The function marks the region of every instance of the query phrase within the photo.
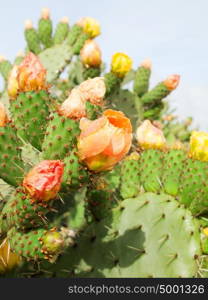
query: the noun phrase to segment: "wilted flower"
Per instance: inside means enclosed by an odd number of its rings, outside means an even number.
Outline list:
[[[29,171],[29,172],[26,176],[23,181],[23,186],[33,199],[35,199],[45,201],[55,198],[60,189],[62,177],[64,169],[64,164],[59,160],[44,160],[37,165]]]
[[[1,102],[0,105],[0,127],[4,127],[8,121],[8,117],[4,106]]]
[[[123,53],[115,53],[112,58],[111,67],[111,71],[119,77],[124,77],[130,70],[132,66],[132,59],[127,55]]]
[[[208,161],[208,133],[204,132],[193,131],[191,135],[190,142],[190,149],[189,153],[192,158],[203,161]]]
[[[132,138],[132,127],[130,121],[122,112],[109,109],[105,111],[101,117],[96,120],[91,121],[85,118],[80,120],[80,125],[81,133],[78,142],[78,152],[80,159],[84,161],[87,165],[89,169],[97,172],[112,169],[114,165],[122,159],[128,152],[131,146]]]
[[[85,81],[77,87],[72,90],[69,96],[62,104],[59,110],[60,114],[73,119],[79,119],[86,116],[85,104],[87,100],[88,101],[96,105],[103,105],[103,100],[106,90],[104,80],[102,77],[95,77],[97,78],[90,79]]]
[[[40,90],[44,90],[48,88],[48,86],[46,83],[46,70],[42,65],[39,60],[37,56],[30,52],[23,60],[19,66],[14,66],[10,74],[8,82],[8,93],[11,98],[15,98],[16,97],[18,92],[35,91]]]
[[[17,266],[18,266],[21,260],[19,256],[12,252],[10,248],[10,244],[7,239],[4,239],[2,243],[0,245],[0,274],[5,273],[5,272],[10,270]]]
[[[180,76],[175,74],[176,75],[170,75],[167,79],[163,81],[164,85],[168,88],[167,89],[171,91],[177,88],[178,85],[180,80]]]
[[[163,149],[166,145],[166,140],[164,136],[162,131],[158,128],[152,125],[150,121],[149,120],[145,120],[137,129],[136,134],[136,138],[138,143],[141,148],[146,149]]]
[[[87,67],[98,67],[100,66],[102,61],[101,56],[101,51],[97,43],[93,40],[87,40],[84,45],[81,51],[80,55],[82,63]]]
[[[93,19],[95,18],[87,17],[83,17],[85,18],[81,18],[77,23],[80,27],[82,27],[84,32],[89,35],[90,38],[93,38],[99,35],[100,33],[100,25],[97,20]]]

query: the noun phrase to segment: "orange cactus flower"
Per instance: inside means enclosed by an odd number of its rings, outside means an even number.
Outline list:
[[[101,77],[95,77],[97,78],[90,79],[85,81],[77,87],[72,90],[69,96],[62,104],[59,110],[59,113],[69,118],[76,119],[81,119],[81,118],[86,116],[85,104],[87,100],[93,104],[94,104],[102,106],[103,104],[103,100],[106,90],[104,79]]]
[[[97,43],[93,40],[87,40],[84,45],[81,51],[80,55],[82,63],[87,67],[98,67],[100,66],[102,61],[101,56],[101,51]]]
[[[29,172],[26,176],[23,181],[23,187],[25,188],[26,192],[28,192],[32,198],[41,201],[47,201],[52,199],[55,198],[60,189],[62,177],[64,169],[64,164],[59,160],[44,160],[37,165],[32,169]]]
[[[120,111],[115,111],[110,109],[105,111],[101,117],[96,120],[91,121],[85,118],[80,120],[80,126],[81,132],[80,136],[78,140],[78,152],[80,159],[84,161],[87,165],[89,169],[98,172],[112,169],[114,165],[120,161],[128,152],[131,146],[132,140],[132,128],[130,120]]]
[[[46,82],[46,70],[41,63],[38,57],[32,53],[30,52],[23,60],[21,64],[18,66],[15,65],[10,74],[8,82],[8,93],[11,99],[15,98],[17,96],[18,92],[35,91],[41,90],[45,90],[49,87],[48,86]]]
[[[8,122],[9,120],[4,106],[1,102],[0,105],[0,127],[4,127]]]
[[[164,85],[168,88],[167,89],[171,91],[177,88],[178,85],[180,80],[180,76],[175,74],[176,75],[170,75],[167,79],[163,81]]]

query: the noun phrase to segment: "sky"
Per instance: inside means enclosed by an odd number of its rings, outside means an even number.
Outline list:
[[[25,19],[31,19],[36,26],[39,17],[41,8],[46,7],[50,7],[52,19],[55,23],[64,16],[68,16],[71,25],[82,16],[90,16],[98,19],[101,24],[102,34],[97,40],[102,50],[104,61],[109,63],[113,53],[118,52],[124,52],[131,56],[134,62],[134,69],[138,66],[140,62],[146,58],[151,58],[153,65],[151,86],[164,79],[169,75],[175,73],[181,75],[181,81],[179,87],[172,94],[170,98],[171,103],[171,107],[176,108],[176,112],[182,119],[188,116],[193,116],[195,120],[195,124],[203,130],[208,130],[208,34],[207,30],[208,26],[208,0],[176,0],[172,1],[164,0],[107,0],[103,1],[93,0],[47,0],[43,1],[39,0],[32,1],[24,0],[13,1],[9,0],[4,1],[0,0],[1,7],[0,14],[0,35],[1,39],[0,48],[0,54],[9,59],[13,59],[19,50],[24,50],[25,44],[23,32]]]

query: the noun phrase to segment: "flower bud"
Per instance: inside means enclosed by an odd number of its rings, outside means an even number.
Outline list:
[[[130,70],[132,66],[132,59],[127,55],[123,53],[115,53],[112,58],[111,67],[111,71],[119,77],[124,77]]]
[[[15,99],[17,95],[19,90],[18,79],[17,80],[18,72],[18,66],[14,65],[14,66],[10,73],[8,81],[8,85],[7,90],[8,88],[8,94],[10,98],[11,99]]]
[[[96,172],[108,170],[112,169],[114,165],[120,161],[128,152],[131,146],[132,138],[132,127],[130,121],[122,112],[118,111],[114,111],[109,109],[104,112],[102,117],[101,117],[96,120],[91,121],[85,118],[81,118],[80,125],[81,133],[78,142],[78,154],[81,160],[85,162],[90,170],[92,170]]]
[[[37,165],[32,169],[29,172],[26,176],[23,181],[23,187],[24,187],[26,191],[31,197],[32,198],[41,201],[47,201],[52,199],[55,198],[60,189],[62,177],[64,169],[64,165],[61,161],[57,160],[44,160]]]
[[[195,159],[203,161],[208,161],[208,133],[204,132],[193,131],[191,135],[190,142],[190,149],[189,153],[192,158]]]
[[[0,127],[4,127],[8,122],[9,120],[4,106],[1,102],[0,105]]]
[[[41,19],[49,19],[50,17],[50,12],[49,8],[42,8],[41,13]]]
[[[166,145],[166,140],[164,136],[162,131],[158,128],[152,125],[150,121],[149,120],[145,120],[137,129],[136,134],[136,138],[138,143],[141,148],[146,149],[163,149]]]
[[[98,67],[100,66],[102,61],[101,58],[101,51],[97,43],[93,40],[87,40],[84,45],[82,49],[80,54],[82,63],[87,67]]]
[[[145,59],[140,65],[140,66],[145,68],[146,69],[151,69],[152,67],[152,63],[150,59]]]
[[[87,17],[83,17],[85,18],[81,18],[77,23],[80,27],[82,27],[84,32],[89,35],[90,38],[93,38],[99,35],[100,33],[100,25],[97,20],[93,19],[95,18]]]
[[[180,80],[180,76],[175,74],[176,75],[171,75],[165,80],[163,82],[167,89],[171,91],[177,88],[178,85]]]
[[[25,20],[25,30],[28,30],[33,28],[33,25],[31,20]]]

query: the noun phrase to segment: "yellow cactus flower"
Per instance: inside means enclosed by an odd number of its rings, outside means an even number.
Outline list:
[[[85,18],[81,18],[77,23],[80,27],[82,27],[84,32],[89,35],[90,38],[93,38],[99,35],[100,35],[101,31],[100,29],[100,25],[96,19],[89,17],[83,17]]]
[[[9,241],[8,243],[7,239],[4,239],[2,243],[0,245],[0,274],[5,273],[5,272],[10,270],[17,266],[21,261],[20,257],[11,251]]]
[[[166,146],[166,140],[163,134],[162,130],[152,125],[150,121],[149,120],[145,120],[137,129],[136,134],[136,138],[138,143],[141,148],[146,149],[164,149]]]
[[[115,53],[112,58],[111,67],[111,71],[119,77],[124,77],[130,70],[132,66],[132,59],[127,55],[123,53]]]
[[[203,161],[208,161],[208,133],[205,132],[193,131],[191,135],[190,142],[190,148],[189,153],[192,158]]]

